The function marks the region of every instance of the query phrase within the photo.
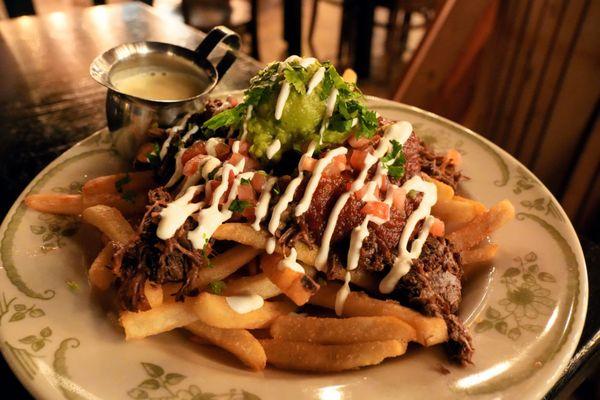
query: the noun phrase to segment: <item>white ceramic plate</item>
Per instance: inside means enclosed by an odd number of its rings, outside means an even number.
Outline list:
[[[105,131],[98,132],[63,154],[36,177],[15,203],[1,226],[0,321],[0,346],[5,357],[19,378],[35,397],[51,399],[229,399],[311,399],[334,400],[346,399],[493,398],[540,398],[556,381],[573,353],[582,329],[587,305],[588,291],[584,258],[574,230],[559,204],[535,176],[504,151],[465,128],[422,110],[392,102],[370,98],[371,105],[387,118],[411,121],[418,135],[439,150],[455,147],[463,154],[465,174],[471,178],[464,183],[464,190],[487,205],[508,197],[517,208],[517,218],[492,237],[502,247],[493,266],[465,285],[461,314],[473,332],[475,349],[474,365],[463,368],[448,364],[442,349],[411,347],[406,355],[374,367],[337,374],[304,374],[268,369],[263,372],[249,372],[221,350],[193,344],[177,331],[125,344],[122,333],[90,292],[85,271],[98,248],[98,235],[73,218],[48,215],[27,210],[22,202],[24,194],[40,192],[77,192],[86,179],[125,170],[126,165],[112,148],[110,135]]]

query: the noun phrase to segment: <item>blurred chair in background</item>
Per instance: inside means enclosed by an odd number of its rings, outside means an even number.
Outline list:
[[[258,27],[257,28],[258,10],[258,0],[237,0],[233,1],[213,0],[182,0],[181,10],[185,23],[205,32],[218,25],[225,25],[242,35],[249,36],[250,51],[250,55],[256,59],[259,59]]]

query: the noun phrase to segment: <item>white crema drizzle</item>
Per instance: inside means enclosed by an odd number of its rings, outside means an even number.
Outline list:
[[[187,218],[203,206],[203,202],[192,203],[191,201],[195,195],[197,191],[203,188],[202,186],[195,186],[188,188],[184,195],[168,204],[167,207],[163,208],[160,213],[160,220],[157,229],[157,237],[163,240],[169,239],[173,237],[178,229],[184,224]]]
[[[261,194],[255,209],[255,219],[252,225],[253,229],[257,231],[261,230],[260,224],[268,212],[268,208],[271,197],[271,191],[274,185],[277,181],[277,178],[271,176],[265,183],[261,189]]]
[[[297,261],[297,252],[295,248],[291,248],[289,255],[283,258],[278,264],[278,269],[284,269],[286,268],[291,270],[297,272],[304,274],[305,272],[304,268]]]
[[[344,284],[341,287],[336,294],[335,305],[335,311],[337,316],[341,316],[343,312],[343,308],[348,296],[350,293],[349,283],[351,279],[351,275],[350,272],[346,272],[344,280]]]
[[[281,148],[281,143],[279,139],[275,139],[267,148],[266,151],[266,155],[268,159],[272,159],[275,155]]]
[[[264,303],[264,299],[260,296],[256,294],[250,294],[252,295],[228,296],[226,297],[226,301],[232,310],[239,314],[245,314],[259,309],[263,307]]]

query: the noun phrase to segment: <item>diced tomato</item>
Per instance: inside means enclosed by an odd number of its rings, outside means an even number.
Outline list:
[[[364,147],[370,144],[370,139],[366,138],[356,138],[353,133],[352,135],[350,135],[348,139],[348,143],[352,148],[359,149]]]
[[[404,209],[406,198],[406,192],[403,188],[395,186],[389,186],[388,190],[393,190],[393,200],[392,204],[394,208],[404,211]]]
[[[251,205],[246,206],[242,212],[242,216],[248,219],[249,220],[254,220],[255,215],[255,211],[256,207],[255,206],[255,202],[251,202]]]
[[[225,143],[218,143],[215,147],[215,155],[219,160],[224,161],[227,156],[230,152],[231,150],[229,145]]]
[[[190,159],[184,164],[183,169],[183,174],[186,176],[190,176],[197,172],[199,168],[199,166],[206,156],[207,155],[201,154],[199,154],[194,157]]]
[[[351,167],[355,170],[360,170],[364,167],[366,158],[368,153],[368,151],[364,150],[353,150],[351,155],[350,158],[350,163]]]
[[[387,191],[388,186],[388,182],[389,182],[388,178],[386,175],[382,175],[381,177],[381,181],[379,183],[379,187],[380,187],[382,191]]]
[[[303,156],[300,163],[300,170],[303,171],[307,171],[312,172],[316,166],[317,160],[311,157],[307,156]]]
[[[250,147],[250,143],[244,140],[240,140],[239,143],[238,153],[245,155],[247,155]],[[232,147],[236,140],[234,139],[230,139],[229,141],[229,145]]]
[[[346,169],[347,164],[347,160],[346,155],[339,155],[333,158],[333,163],[337,164],[338,168],[342,171]]]
[[[220,182],[219,180],[211,180],[206,184],[205,189],[205,199],[206,197],[208,203],[212,203],[212,195],[215,189],[219,186]]]
[[[265,174],[261,173],[255,173],[251,181],[251,185],[256,192],[259,193],[261,192],[263,187],[266,182],[267,178]]]
[[[207,154],[206,151],[204,142],[198,141],[200,142],[195,142],[192,146],[185,150],[182,156],[181,160],[184,165],[191,159],[199,154]]]
[[[446,162],[451,163],[457,167],[461,167],[460,166],[462,162],[462,155],[455,149],[449,149],[445,157]]]
[[[364,200],[365,195],[366,195],[370,185],[366,184],[360,189],[356,192],[355,191],[355,195],[358,200]],[[375,187],[375,190],[373,191],[373,195],[378,198],[379,198],[380,194],[380,191],[378,187]]]
[[[430,233],[432,236],[436,236],[441,237],[445,235],[445,225],[443,221],[439,219],[434,217],[434,221],[430,229]]]
[[[238,192],[237,196],[239,200],[248,201],[254,201],[256,198],[256,194],[251,184],[240,184],[238,188]]]
[[[389,220],[390,216],[390,207],[386,203],[378,201],[367,201],[361,210],[362,214],[368,214],[380,218],[384,220]]]
[[[137,161],[144,163],[148,163],[149,162],[148,158],[148,154],[150,154],[154,151],[155,145],[155,143],[148,142],[141,145],[139,149],[136,157]]]
[[[228,95],[227,100],[231,105],[233,107],[237,106],[238,102],[234,97],[230,96],[229,97]]]
[[[335,162],[331,162],[323,171],[323,176],[330,177],[336,177],[340,176],[341,172],[343,169],[340,168],[340,164],[339,164]]]
[[[231,156],[228,161],[231,164],[235,166],[236,165],[245,157],[242,154],[238,153],[232,153]]]
[[[260,166],[260,164],[254,159],[250,157],[246,156],[245,157],[244,172],[253,171],[259,168]]]

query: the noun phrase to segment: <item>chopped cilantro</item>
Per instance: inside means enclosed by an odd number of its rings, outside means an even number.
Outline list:
[[[152,151],[146,154],[147,159],[150,164],[154,167],[157,167],[160,163],[160,148],[158,144],[157,143],[153,143],[153,147]]]
[[[229,206],[229,210],[233,212],[237,212],[239,213],[243,212],[245,208],[249,207],[249,202],[244,200],[234,199]]]
[[[241,182],[239,182],[243,185],[247,185],[251,184],[251,180],[246,178],[241,178]]]
[[[115,187],[118,193],[123,193],[123,186],[131,182],[131,178],[129,174],[127,172],[123,177],[115,182]]]
[[[410,199],[415,199],[417,196],[418,192],[415,190],[411,190],[407,193],[407,197],[412,198]]]
[[[273,194],[278,195],[280,194],[281,190],[277,181],[273,186],[272,189]]]
[[[404,153],[402,151],[402,146],[399,142],[395,140],[391,140],[392,150],[381,158],[381,162],[387,169],[389,175],[395,178],[399,178],[403,176],[405,171],[404,165],[405,161]]]
[[[208,286],[209,291],[214,294],[216,295],[220,295],[222,293],[226,286],[225,282],[218,280],[219,281],[210,282]]]
[[[208,180],[213,180],[215,177],[219,169],[219,167],[215,167],[207,176]]]
[[[214,131],[222,127],[232,126],[242,121],[246,108],[245,104],[241,103],[235,107],[221,112],[215,115],[207,121],[202,125],[203,128],[208,129]]]
[[[305,83],[307,80],[307,76],[306,69],[301,66],[297,64],[288,64],[284,70],[285,79],[298,93],[302,94],[306,94],[306,88]]]
[[[69,280],[64,282],[66,283],[66,284],[70,291],[71,290],[72,292],[76,292],[79,290],[79,286],[76,282]]]

